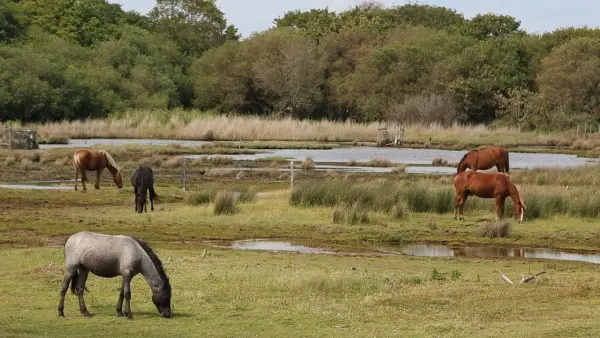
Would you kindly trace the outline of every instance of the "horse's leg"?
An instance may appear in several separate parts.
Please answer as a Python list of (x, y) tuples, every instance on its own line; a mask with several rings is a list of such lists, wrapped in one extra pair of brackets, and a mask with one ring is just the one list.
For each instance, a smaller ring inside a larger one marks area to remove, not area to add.
[(85, 183), (87, 180), (87, 176), (85, 170), (81, 169), (81, 174), (82, 178), (81, 179), (84, 192), (85, 191), (87, 190)]
[(500, 219), (503, 219), (505, 210), (505, 200), (502, 200), (500, 206)]
[(61, 285), (60, 294), (60, 299), (58, 307), (58, 313), (59, 317), (64, 317), (64, 299), (70, 283), (77, 269), (77, 267), (74, 268), (76, 269), (69, 269), (68, 267)]
[(82, 266), (79, 269), (79, 276), (77, 280), (76, 291), (76, 292), (78, 296), (80, 309), (81, 314), (85, 317), (90, 317), (92, 316), (88, 311), (85, 304), (83, 295), (85, 288), (85, 284), (88, 276), (89, 270), (88, 270)]
[(458, 218), (458, 210), (460, 202), (462, 198), (462, 195), (457, 193), (456, 197), (455, 195), (454, 210), (454, 219), (457, 220)]
[(134, 185), (134, 197), (135, 195), (134, 201), (135, 211), (137, 214), (138, 210), (138, 190), (137, 186)]
[(116, 308), (118, 318), (119, 317), (123, 317), (124, 315), (122, 309), (123, 302), (124, 298), (124, 292), (123, 287), (125, 286), (122, 286), (119, 297), (118, 302)]
[(466, 193), (463, 193), (460, 204), (459, 205), (459, 210), (460, 216), (458, 217), (462, 220), (464, 220), (464, 216), (463, 211), (464, 206), (469, 195), (465, 192)]
[(101, 169), (97, 169), (96, 173), (97, 175), (97, 179), (95, 185), (95, 189), (100, 189), (99, 182), (100, 182), (100, 178), (102, 170)]
[(495, 221), (497, 221), (502, 218), (502, 216), (503, 202), (501, 198), (497, 197), (495, 199), (495, 212), (496, 214)]
[(150, 194), (149, 194), (151, 206), (151, 211), (154, 211), (153, 203), (154, 201), (154, 196), (156, 196), (153, 186), (150, 186)]
[(77, 191), (77, 187), (78, 175), (79, 170), (77, 166), (75, 166), (75, 188), (74, 186), (75, 191)]
[(131, 291), (130, 285), (131, 279), (132, 278), (129, 274), (125, 274), (123, 277), (123, 285), (122, 290), (125, 301), (125, 308), (124, 315), (129, 319), (133, 319), (130, 307)]

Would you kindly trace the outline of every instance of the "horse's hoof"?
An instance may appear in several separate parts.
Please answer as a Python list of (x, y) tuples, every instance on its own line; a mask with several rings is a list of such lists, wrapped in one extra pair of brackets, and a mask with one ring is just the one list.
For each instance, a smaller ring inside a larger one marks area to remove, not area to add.
[(91, 318), (93, 315), (86, 311), (87, 312), (82, 313), (84, 317), (89, 318)]
[(124, 315), (122, 311), (118, 311), (117, 313), (117, 317), (123, 317)]
[(134, 318), (130, 315), (128, 316), (127, 317), (128, 320), (133, 320)]

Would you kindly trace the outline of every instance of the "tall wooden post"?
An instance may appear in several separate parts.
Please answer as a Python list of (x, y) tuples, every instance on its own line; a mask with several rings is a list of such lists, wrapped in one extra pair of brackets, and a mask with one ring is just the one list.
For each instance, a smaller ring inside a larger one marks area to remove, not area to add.
[(291, 160), (290, 163), (290, 187), (293, 192), (294, 184), (294, 160)]
[(182, 184), (184, 193), (186, 190), (187, 172), (187, 158), (184, 158), (183, 161), (183, 176), (182, 178), (183, 182)]

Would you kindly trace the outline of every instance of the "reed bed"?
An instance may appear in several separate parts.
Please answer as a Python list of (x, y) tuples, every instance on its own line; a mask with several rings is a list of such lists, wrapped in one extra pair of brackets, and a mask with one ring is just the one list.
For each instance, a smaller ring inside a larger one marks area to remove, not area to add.
[(550, 186), (557, 185), (566, 187), (569, 186), (596, 186), (600, 185), (600, 165), (596, 164), (590, 164), (579, 167), (558, 169), (559, 168), (543, 169), (538, 168), (528, 170), (516, 171), (510, 175), (511, 181), (516, 184), (525, 184), (545, 186)]
[[(295, 206), (304, 207), (322, 206), (335, 207), (350, 205), (357, 205), (366, 210), (388, 213), (397, 218), (402, 219), (407, 214), (406, 210), (419, 213), (428, 212), (443, 214), (452, 212), (453, 208), (455, 192), (452, 186), (441, 186), (434, 181), (423, 180), (418, 182), (394, 181), (383, 181), (363, 183), (351, 183), (341, 180), (332, 180), (327, 182), (310, 183), (297, 186), (292, 193), (290, 203)], [(600, 192), (584, 187), (580, 187), (568, 189), (557, 186), (546, 187), (530, 185), (522, 187), (522, 197), (526, 205), (525, 219), (549, 218), (560, 215), (584, 218), (591, 218), (600, 216)], [(469, 197), (465, 205), (465, 213), (476, 210), (489, 212), (493, 214), (495, 200)], [(507, 197), (505, 207), (505, 217), (514, 217), (514, 205), (511, 199)]]
[[(151, 111), (135, 110), (104, 119), (53, 122), (33, 125), (45, 139), (88, 138), (144, 138), (231, 141), (290, 141), (375, 142), (379, 124), (344, 121), (279, 119), (251, 116), (229, 116), (193, 111)], [(571, 146), (575, 149), (591, 149), (600, 146), (600, 136), (596, 135), (581, 137), (564, 133), (545, 133), (521, 132), (514, 128), (502, 127), (494, 128), (483, 125), (464, 125), (456, 124), (449, 126), (433, 123), (408, 125), (403, 126), (405, 142), (434, 146), (439, 144), (461, 148), (493, 144), (507, 146), (531, 145), (542, 146)]]

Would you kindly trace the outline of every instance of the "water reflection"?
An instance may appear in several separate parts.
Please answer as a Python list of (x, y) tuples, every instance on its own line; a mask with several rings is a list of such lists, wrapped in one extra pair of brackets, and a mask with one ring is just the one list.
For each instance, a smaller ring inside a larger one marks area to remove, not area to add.
[(333, 252), (317, 248), (308, 247), (300, 245), (293, 245), (288, 242), (277, 241), (259, 240), (246, 240), (234, 241), (230, 247), (234, 249), (249, 250), (253, 250), (272, 251), (276, 252), (279, 251), (294, 252), (306, 254), (332, 254)]
[(596, 264), (600, 264), (600, 254), (596, 253), (579, 253), (556, 249), (538, 248), (522, 248), (506, 246), (449, 246), (421, 244), (409, 244), (396, 247), (394, 251), (404, 254), (413, 256), (434, 257), (454, 257), (477, 258), (533, 258), (554, 260), (587, 262)]
[[(506, 246), (473, 246), (469, 245), (461, 246), (453, 246), (426, 244), (407, 244), (403, 245), (383, 247), (381, 246), (370, 248), (373, 250), (381, 252), (392, 253), (421, 257), (452, 257), (475, 258), (491, 259), (496, 258), (513, 258), (544, 259), (566, 261), (574, 261), (600, 264), (600, 253), (581, 253), (564, 250), (540, 248), (526, 248)], [(231, 248), (245, 250), (279, 251), (294, 252), (309, 254), (331, 254), (335, 252), (324, 249), (309, 247), (301, 245), (294, 245), (285, 241), (263, 240), (245, 240), (235, 241), (231, 244)]]

